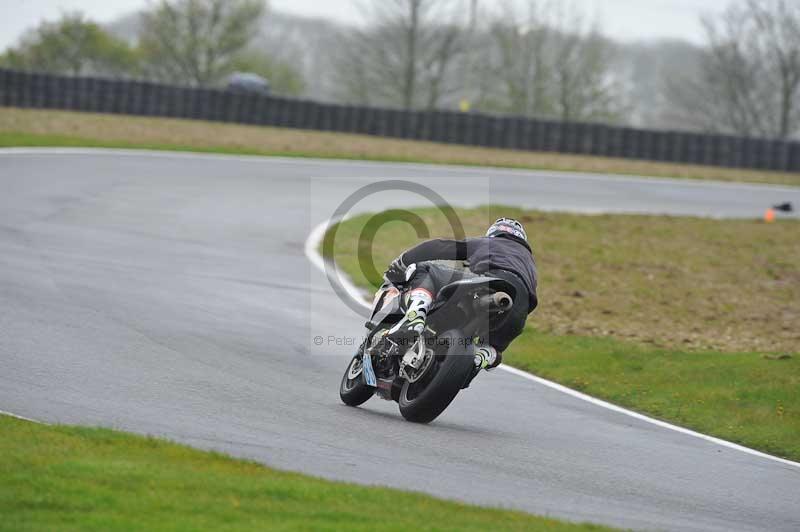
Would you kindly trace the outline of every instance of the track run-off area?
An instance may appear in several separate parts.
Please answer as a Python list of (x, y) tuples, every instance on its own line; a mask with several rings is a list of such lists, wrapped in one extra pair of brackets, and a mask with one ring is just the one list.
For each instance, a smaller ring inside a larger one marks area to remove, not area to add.
[[(0, 410), (46, 422), (104, 426), (160, 436), (320, 477), (422, 491), (446, 498), (564, 518), (638, 529), (723, 530), (797, 530), (800, 526), (800, 467), (646, 419), (508, 370), (481, 375), (436, 422), (424, 427), (403, 421), (394, 404), (373, 399), (357, 410), (343, 406), (338, 399), (338, 381), (361, 335), (363, 318), (342, 302), (307, 253), (309, 235), (332, 216), (346, 198), (369, 183), (398, 179), (426, 185), (455, 207), (491, 204), (580, 212), (633, 212), (720, 217), (758, 217), (772, 204), (788, 201), (800, 205), (800, 188), (774, 186), (440, 166), (86, 149), (0, 150)], [(363, 199), (352, 212), (430, 204), (426, 198), (410, 192), (384, 191)]]

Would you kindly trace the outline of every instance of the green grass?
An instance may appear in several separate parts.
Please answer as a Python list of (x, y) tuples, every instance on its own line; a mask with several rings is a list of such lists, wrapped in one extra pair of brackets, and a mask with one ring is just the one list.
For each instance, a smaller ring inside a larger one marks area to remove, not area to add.
[(797, 357), (769, 359), (758, 353), (726, 353), (711, 351), (686, 351), (643, 346), (615, 339), (541, 333), (531, 325), (509, 349), (504, 359), (508, 364), (589, 394), (652, 416), (785, 458), (800, 460), (800, 362)]
[[(175, 143), (125, 141), (94, 138), (84, 138), (61, 135), (37, 134), (9, 132), (0, 132), (0, 148), (27, 147), (70, 147), (151, 150), (202, 153), (215, 153), (233, 155), (247, 155), (304, 158), (318, 157), (332, 159), (349, 159), (348, 155), (324, 152), (314, 152), (298, 150), (268, 150), (242, 146), (223, 146), (210, 144), (205, 146)], [(371, 156), (363, 159), (379, 162), (416, 162), (415, 160), (390, 157)]]
[[(530, 319), (526, 331), (509, 349), (504, 360), (511, 365), (649, 415), (791, 459), (800, 460), (800, 223), (789, 221), (771, 224), (756, 221), (621, 215), (593, 216), (522, 211), (514, 208), (492, 207), (457, 211), (467, 235), (479, 234), (500, 214), (522, 218), (532, 239), (540, 274), (540, 306)], [(363, 228), (372, 215), (359, 216), (338, 225), (335, 241), (326, 251), (360, 286), (373, 287), (379, 282), (359, 262), (357, 253), (373, 257), (376, 271), (418, 240), (412, 227), (381, 213), (383, 225), (372, 243), (359, 240)], [(415, 209), (432, 236), (451, 236), (442, 216), (434, 209)]]
[(103, 429), (40, 425), (0, 415), (0, 530), (265, 530), (533, 530), (564, 531), (581, 530), (609, 530), (598, 526), (571, 524), (521, 513), (447, 502), (424, 495), (383, 488), (358, 486), (273, 470), (260, 465), (159, 440)]

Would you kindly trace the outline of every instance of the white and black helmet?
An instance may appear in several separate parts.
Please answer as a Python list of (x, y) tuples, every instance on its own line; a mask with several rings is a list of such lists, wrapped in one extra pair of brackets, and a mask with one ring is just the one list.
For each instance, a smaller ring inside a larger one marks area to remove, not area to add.
[(521, 223), (515, 219), (507, 218), (499, 218), (488, 229), (485, 236), (487, 237), (508, 236), (517, 238), (527, 242), (527, 235)]

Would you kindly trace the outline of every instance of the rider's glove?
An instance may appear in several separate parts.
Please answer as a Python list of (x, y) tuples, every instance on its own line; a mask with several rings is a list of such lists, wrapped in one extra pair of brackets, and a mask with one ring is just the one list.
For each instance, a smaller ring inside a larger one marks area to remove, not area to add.
[(385, 278), (390, 282), (394, 284), (403, 284), (406, 280), (406, 274), (407, 266), (403, 263), (402, 255), (394, 259), (384, 274)]

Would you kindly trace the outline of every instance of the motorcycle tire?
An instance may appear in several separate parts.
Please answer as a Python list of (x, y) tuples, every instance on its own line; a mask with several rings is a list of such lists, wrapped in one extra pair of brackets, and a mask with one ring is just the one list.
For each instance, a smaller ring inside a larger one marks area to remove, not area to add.
[(339, 393), (343, 403), (349, 406), (358, 406), (364, 403), (374, 395), (376, 389), (366, 384), (363, 374), (363, 370), (350, 379), (351, 370), (356, 362), (360, 364), (361, 354), (359, 353), (352, 358), (346, 369), (341, 381)]
[(436, 372), (421, 391), (409, 400), (408, 396), (414, 385), (406, 381), (400, 393), (399, 401), (399, 408), (402, 416), (409, 421), (419, 423), (429, 423), (441, 414), (450, 404), (462, 388), (468, 377), (472, 374), (474, 367), (474, 353), (471, 345), (464, 345), (463, 332), (454, 329), (439, 336), (437, 341), (446, 340), (448, 347), (441, 360), (437, 360), (437, 368)]

